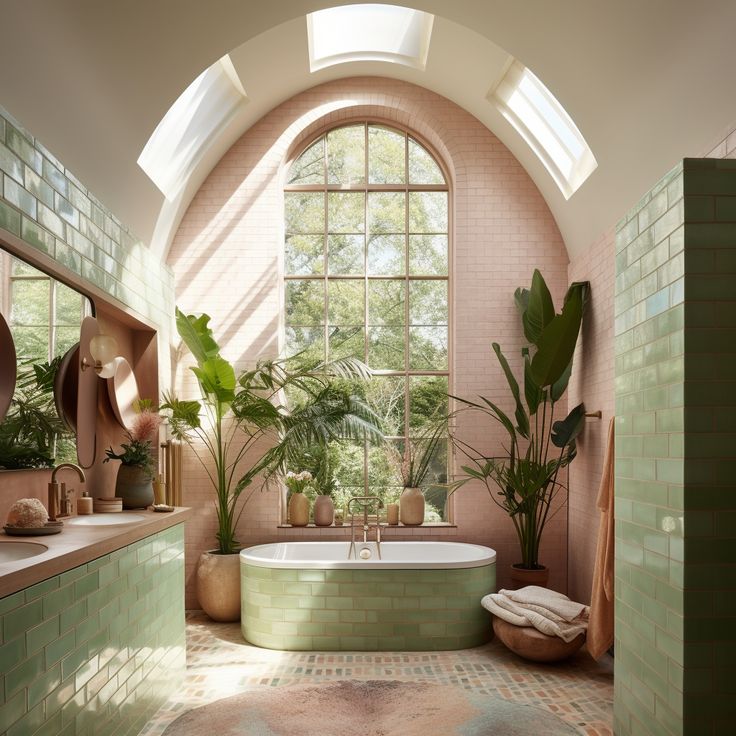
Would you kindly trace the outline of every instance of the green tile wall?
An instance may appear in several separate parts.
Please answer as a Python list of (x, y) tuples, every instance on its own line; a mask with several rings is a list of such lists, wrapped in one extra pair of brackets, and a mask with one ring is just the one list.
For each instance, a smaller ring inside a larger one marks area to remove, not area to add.
[(68, 736), (136, 734), (177, 684), (185, 669), (184, 580), (184, 526), (180, 524), (0, 600), (0, 735), (5, 736)]
[(157, 326), (167, 327), (174, 310), (174, 284), (172, 272), (139, 240), (50, 152), (5, 111), (0, 107), (0, 228), (5, 229), (99, 288), (121, 303), (134, 309)]
[(622, 735), (728, 733), (736, 716), (732, 668), (736, 650), (736, 483), (736, 161), (686, 159), (664, 178), (618, 226), (616, 240), (615, 352), (616, 432), (616, 609), (615, 732)]
[(479, 603), (483, 595), (495, 591), (495, 565), (464, 569), (430, 570), (314, 570), (274, 569), (249, 565), (241, 561), (242, 612), (241, 625), (245, 639), (258, 646), (283, 650), (413, 651), (461, 649), (481, 645), (491, 638), (491, 616)]

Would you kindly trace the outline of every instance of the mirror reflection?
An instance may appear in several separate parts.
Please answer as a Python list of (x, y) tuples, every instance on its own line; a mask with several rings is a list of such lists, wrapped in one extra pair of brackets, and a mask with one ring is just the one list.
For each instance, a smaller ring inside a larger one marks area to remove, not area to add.
[(76, 381), (78, 360), (73, 360), (82, 319), (91, 313), (91, 304), (85, 296), (5, 251), (0, 250), (0, 311), (8, 324), (15, 346), (17, 366), (17, 381), (12, 401), (5, 418), (0, 424), (0, 470), (50, 467), (61, 462), (76, 461), (75, 425), (76, 415)]

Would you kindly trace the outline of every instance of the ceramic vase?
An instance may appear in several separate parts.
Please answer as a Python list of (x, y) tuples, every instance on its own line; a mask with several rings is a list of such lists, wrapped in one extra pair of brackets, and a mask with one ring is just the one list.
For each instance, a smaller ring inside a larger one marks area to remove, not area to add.
[(293, 493), (289, 499), (288, 508), (288, 520), (290, 525), (300, 527), (307, 526), (309, 519), (309, 499), (302, 493)]
[(425, 500), (421, 488), (404, 488), (399, 500), (399, 517), (402, 524), (408, 526), (417, 526), (422, 524), (424, 520)]
[(196, 576), (197, 598), (202, 609), (209, 617), (218, 622), (233, 622), (239, 620), (241, 611), (240, 562), (239, 553), (221, 555), (215, 550), (203, 552), (200, 558)]
[(121, 498), (124, 509), (133, 509), (146, 508), (154, 503), (154, 494), (151, 474), (139, 466), (121, 464), (118, 470), (115, 489), (115, 496)]
[(387, 523), (390, 525), (398, 525), (399, 521), (399, 504), (393, 503), (389, 503), (386, 508)]
[(521, 567), (519, 562), (511, 566), (512, 589), (517, 589), (531, 585), (543, 587), (547, 587), (549, 575), (549, 569), (543, 565), (536, 569), (529, 569)]
[(316, 526), (331, 526), (334, 520), (334, 504), (331, 497), (327, 495), (317, 495), (314, 507), (314, 522)]

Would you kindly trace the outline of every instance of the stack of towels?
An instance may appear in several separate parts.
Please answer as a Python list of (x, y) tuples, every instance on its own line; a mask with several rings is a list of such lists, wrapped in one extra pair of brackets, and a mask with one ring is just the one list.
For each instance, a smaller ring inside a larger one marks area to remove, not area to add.
[(485, 596), (481, 602), (484, 608), (505, 621), (520, 627), (532, 627), (544, 634), (561, 638), (566, 642), (570, 642), (580, 634), (586, 632), (588, 625), (589, 607), (571, 600), (563, 594), (539, 586), (528, 586), (517, 590), (503, 590)]

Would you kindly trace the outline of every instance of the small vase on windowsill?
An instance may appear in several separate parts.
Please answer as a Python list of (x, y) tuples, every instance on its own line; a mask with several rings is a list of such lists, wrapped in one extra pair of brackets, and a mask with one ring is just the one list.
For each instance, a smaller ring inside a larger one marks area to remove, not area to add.
[(414, 487), (405, 487), (399, 499), (399, 516), (401, 523), (405, 526), (418, 526), (422, 524), (424, 520), (425, 500), (421, 489)]
[(334, 520), (335, 511), (332, 499), (329, 495), (323, 495), (321, 494), (316, 496), (314, 507), (314, 522), (316, 526), (324, 527), (325, 526), (331, 526)]

